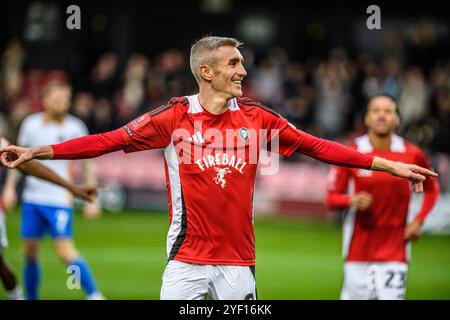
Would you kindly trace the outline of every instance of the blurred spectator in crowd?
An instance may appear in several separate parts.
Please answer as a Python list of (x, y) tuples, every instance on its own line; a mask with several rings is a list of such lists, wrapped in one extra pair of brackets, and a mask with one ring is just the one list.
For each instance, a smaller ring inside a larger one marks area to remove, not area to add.
[(1, 91), (3, 96), (4, 102), (3, 106), (7, 107), (9, 103), (13, 102), (14, 100), (18, 98), (21, 93), (22, 85), (22, 70), (25, 57), (25, 53), (22, 47), (21, 42), (17, 39), (13, 39), (8, 45), (2, 57), (1, 74), (1, 81), (3, 87)]
[(381, 72), (375, 60), (371, 55), (365, 53), (360, 56), (360, 63), (362, 70), (363, 76), (361, 86), (361, 90), (364, 100), (366, 100), (370, 97), (379, 93), (381, 93)]
[(399, 91), (400, 73), (400, 64), (399, 60), (393, 57), (386, 57), (383, 62), (383, 77), (380, 84), (380, 88), (382, 93), (388, 94), (395, 97), (398, 96)]
[(146, 77), (148, 72), (149, 62), (145, 56), (141, 54), (134, 54), (128, 60), (124, 74), (123, 84), (121, 88), (118, 92), (115, 98), (116, 112), (116, 121), (120, 124), (125, 124), (136, 116), (142, 110), (146, 100), (145, 87)]
[(250, 77), (251, 84), (254, 87), (255, 99), (260, 100), (275, 109), (279, 112), (284, 113), (283, 97), (282, 95), (284, 71), (288, 60), (286, 53), (281, 48), (274, 48), (262, 61), (261, 65), (254, 72)]
[(445, 89), (441, 90), (436, 93), (436, 108), (437, 106), (436, 122), (438, 123), (436, 132), (432, 142), (431, 143), (431, 147), (434, 151), (446, 153), (450, 155), (450, 87)]
[(87, 127), (90, 132), (95, 132), (95, 123), (93, 115), (94, 113), (95, 102), (94, 97), (90, 93), (81, 91), (74, 96), (72, 105), (71, 109), (71, 113), (83, 121)]
[(101, 56), (97, 63), (93, 69), (91, 76), (91, 89), (93, 94), (96, 99), (103, 98), (108, 98), (112, 97), (116, 90), (117, 86), (117, 63), (118, 65), (117, 57), (113, 52), (107, 52)]
[(402, 127), (406, 128), (424, 117), (427, 113), (428, 88), (422, 70), (418, 67), (409, 67), (403, 75), (399, 97), (399, 109), (402, 119)]
[(187, 65), (187, 58), (183, 53), (178, 50), (173, 49), (161, 53), (155, 57), (153, 69), (151, 67), (148, 73), (147, 91), (148, 103), (143, 111), (149, 110), (149, 108), (155, 108), (167, 102), (172, 96), (180, 96), (186, 94), (193, 94), (196, 87), (196, 85), (190, 73), (190, 70)]
[(8, 120), (8, 127), (9, 133), (8, 135), (11, 139), (11, 141), (16, 141), (17, 135), (21, 124), (24, 118), (32, 113), (32, 109), (28, 99), (25, 96), (16, 100), (10, 105), (11, 111)]
[(345, 126), (346, 113), (348, 112), (348, 108), (350, 96), (350, 91), (351, 71), (347, 62), (346, 52), (341, 49), (336, 49), (331, 51), (329, 60), (319, 64), (314, 74), (314, 78), (317, 100), (317, 109), (315, 112), (315, 119), (324, 133), (324, 137), (333, 139), (342, 134)]
[(285, 115), (288, 120), (304, 130), (309, 131), (307, 128), (311, 125), (314, 109), (314, 89), (310, 83), (310, 79), (307, 79), (307, 75), (304, 64), (294, 63), (289, 64), (286, 77), (284, 83), (284, 95), (286, 100), (285, 105)]
[(94, 133), (98, 133), (107, 131), (114, 127), (114, 120), (116, 120), (116, 116), (114, 112), (113, 108), (109, 99), (106, 98), (96, 99), (93, 113), (94, 123)]

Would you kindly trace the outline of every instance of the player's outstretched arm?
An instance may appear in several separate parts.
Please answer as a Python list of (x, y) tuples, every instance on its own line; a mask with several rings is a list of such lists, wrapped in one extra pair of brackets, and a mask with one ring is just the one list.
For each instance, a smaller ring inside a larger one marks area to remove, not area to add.
[(50, 146), (34, 147), (28, 148), (11, 145), (7, 147), (0, 149), (1, 156), (0, 158), (2, 165), (10, 169), (14, 169), (27, 162), (34, 159), (49, 159), (53, 158), (53, 150)]
[(106, 133), (86, 136), (66, 141), (55, 145), (27, 148), (16, 146), (9, 146), (4, 148), (0, 148), (1, 157), (0, 159), (3, 166), (12, 169), (16, 168), (23, 163), (35, 159), (87, 159), (97, 157), (101, 155), (123, 149), (126, 145), (125, 139), (120, 131), (122, 129), (118, 129)]
[[(37, 161), (28, 161), (19, 165), (18, 169), (24, 173), (47, 181), (60, 186), (66, 189), (74, 195), (79, 197), (84, 200), (91, 202), (94, 201), (97, 195), (97, 191), (95, 187), (91, 186), (77, 186), (62, 178), (50, 169)], [(15, 205), (16, 201), (16, 194), (15, 190), (16, 184), (16, 176), (14, 171), (11, 171), (8, 175), (3, 192), (4, 204), (5, 208), (9, 209)]]
[(301, 134), (302, 138), (302, 142), (296, 151), (328, 163), (342, 166), (368, 169), (378, 171), (386, 172), (399, 177), (409, 179), (414, 186), (417, 192), (423, 192), (423, 182), (426, 176), (436, 177), (437, 174), (429, 170), (416, 165), (401, 163), (388, 160), (378, 157), (374, 157), (361, 153), (356, 150), (326, 139), (321, 139), (300, 131), (296, 130), (297, 134)]
[(18, 169), (27, 174), (47, 181), (60, 186), (68, 190), (74, 195), (79, 197), (84, 200), (91, 202), (95, 200), (97, 193), (97, 189), (93, 186), (77, 186), (64, 179), (58, 175), (53, 171), (44, 165), (37, 161), (28, 161), (19, 165)]

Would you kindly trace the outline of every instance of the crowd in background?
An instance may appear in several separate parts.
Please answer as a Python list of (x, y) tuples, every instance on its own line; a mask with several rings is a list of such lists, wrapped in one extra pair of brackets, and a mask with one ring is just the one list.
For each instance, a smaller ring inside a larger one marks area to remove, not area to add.
[[(359, 52), (350, 55), (344, 48), (332, 48), (326, 57), (303, 60), (292, 59), (283, 48), (271, 48), (265, 56), (257, 57), (248, 47), (243, 49), (248, 76), (244, 83), (244, 94), (266, 104), (280, 113), (299, 128), (321, 137), (344, 142), (364, 132), (362, 113), (368, 97), (378, 93), (387, 93), (397, 97), (402, 120), (399, 133), (427, 150), (432, 156), (434, 165), (440, 170), (444, 190), (448, 189), (450, 176), (450, 59), (429, 63), (425, 65), (406, 64), (401, 54), (394, 50), (377, 57), (366, 52)], [(101, 55), (86, 78), (73, 81), (70, 72), (58, 70), (25, 70), (24, 65), (27, 54), (18, 40), (11, 42), (2, 54), (0, 89), (0, 131), (14, 141), (21, 122), (28, 114), (41, 110), (40, 91), (42, 84), (50, 79), (59, 79), (71, 82), (74, 90), (71, 112), (84, 121), (92, 134), (117, 128), (140, 114), (166, 103), (171, 97), (195, 94), (197, 87), (189, 67), (189, 59), (185, 53), (175, 49), (164, 51), (152, 57), (139, 53), (132, 54), (122, 64), (115, 52), (106, 52)]]

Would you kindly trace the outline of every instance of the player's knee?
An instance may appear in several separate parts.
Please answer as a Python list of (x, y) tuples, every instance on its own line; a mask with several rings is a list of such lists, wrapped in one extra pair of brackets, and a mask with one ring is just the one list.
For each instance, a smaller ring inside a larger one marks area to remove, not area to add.
[(78, 259), (78, 254), (75, 252), (64, 250), (57, 250), (57, 252), (56, 253), (58, 257), (62, 262), (67, 263), (76, 259), (77, 257)]
[(37, 260), (38, 252), (38, 245), (35, 243), (25, 243), (24, 250), (25, 259), (28, 261), (33, 261)]
[(55, 245), (55, 248), (56, 254), (61, 261), (66, 262), (66, 263), (74, 260), (79, 256), (77, 251), (76, 250), (73, 246), (74, 245), (67, 244), (63, 244), (65, 245)]

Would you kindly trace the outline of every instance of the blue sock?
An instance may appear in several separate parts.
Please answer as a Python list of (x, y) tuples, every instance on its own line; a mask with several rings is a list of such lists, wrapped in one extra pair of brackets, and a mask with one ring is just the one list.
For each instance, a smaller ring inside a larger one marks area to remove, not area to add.
[(80, 282), (81, 286), (87, 295), (98, 292), (92, 273), (89, 267), (85, 261), (80, 257), (68, 263), (68, 265), (70, 265), (78, 267), (80, 276)]
[(37, 260), (26, 258), (24, 269), (25, 294), (26, 300), (38, 300), (38, 291), (40, 282), (41, 274), (40, 266)]

